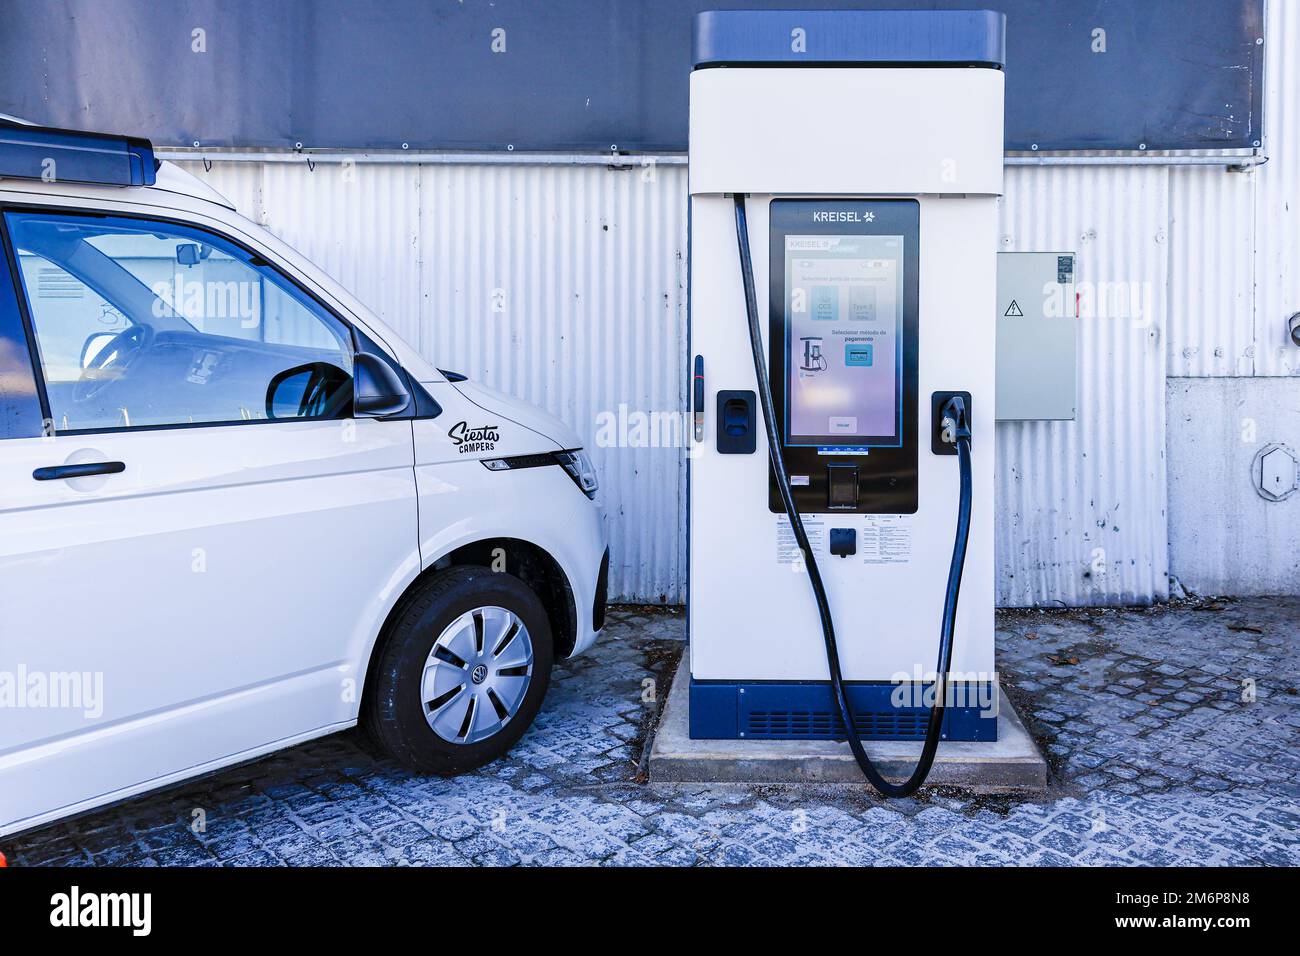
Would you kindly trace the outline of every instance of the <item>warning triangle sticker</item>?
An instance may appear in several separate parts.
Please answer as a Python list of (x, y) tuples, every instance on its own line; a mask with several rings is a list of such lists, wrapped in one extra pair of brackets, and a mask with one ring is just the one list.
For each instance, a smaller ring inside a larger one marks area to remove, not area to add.
[(1016, 300), (1013, 299), (1007, 310), (1003, 313), (1005, 317), (1023, 317), (1024, 314), (1018, 304)]

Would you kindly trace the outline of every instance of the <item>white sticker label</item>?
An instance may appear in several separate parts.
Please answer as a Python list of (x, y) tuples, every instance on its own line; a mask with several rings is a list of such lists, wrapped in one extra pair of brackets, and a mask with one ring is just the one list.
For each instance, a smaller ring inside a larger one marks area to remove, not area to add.
[[(789, 519), (783, 514), (777, 517), (777, 562), (782, 565), (803, 567), (805, 563), (804, 557), (796, 542)], [(825, 534), (825, 526), (823, 520), (804, 516), (803, 521), (804, 529), (814, 554), (821, 552)]]
[(912, 554), (912, 530), (910, 516), (898, 515), (873, 515), (865, 517), (862, 535), (861, 548), (864, 564), (902, 564), (910, 561)]

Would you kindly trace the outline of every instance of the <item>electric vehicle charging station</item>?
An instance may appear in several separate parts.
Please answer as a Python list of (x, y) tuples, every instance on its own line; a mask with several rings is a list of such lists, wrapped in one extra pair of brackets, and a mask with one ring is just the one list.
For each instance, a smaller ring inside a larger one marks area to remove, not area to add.
[[(696, 442), (690, 461), (689, 732), (691, 739), (845, 739), (875, 787), (893, 795), (912, 791), (923, 781), (938, 742), (996, 740), (998, 707), (994, 671), (993, 486), (997, 197), (1002, 193), (1004, 16), (990, 11), (725, 11), (698, 15), (690, 90), (690, 350), (693, 357)], [(925, 740), (917, 770), (902, 784), (883, 779), (871, 766), (858, 740)]]

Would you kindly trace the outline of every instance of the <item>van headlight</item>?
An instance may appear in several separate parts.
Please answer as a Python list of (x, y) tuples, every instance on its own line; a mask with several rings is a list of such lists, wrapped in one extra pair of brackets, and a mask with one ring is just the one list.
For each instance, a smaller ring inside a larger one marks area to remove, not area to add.
[(594, 466), (589, 457), (581, 448), (553, 453), (542, 453), (482, 460), (482, 464), (490, 471), (515, 470), (560, 464), (587, 497), (594, 499), (598, 488), (598, 480)]
[(555, 453), (555, 459), (563, 466), (566, 471), (588, 498), (594, 498), (599, 486), (596, 472), (593, 464), (586, 452), (581, 449), (577, 449)]

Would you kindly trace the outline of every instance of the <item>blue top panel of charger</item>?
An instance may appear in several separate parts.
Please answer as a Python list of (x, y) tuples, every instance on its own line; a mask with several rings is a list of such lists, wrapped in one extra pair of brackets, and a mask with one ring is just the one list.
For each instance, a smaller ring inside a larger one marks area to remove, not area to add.
[(694, 68), (755, 65), (964, 65), (1001, 69), (1005, 63), (1005, 14), (990, 10), (892, 11), (703, 11), (695, 17)]

